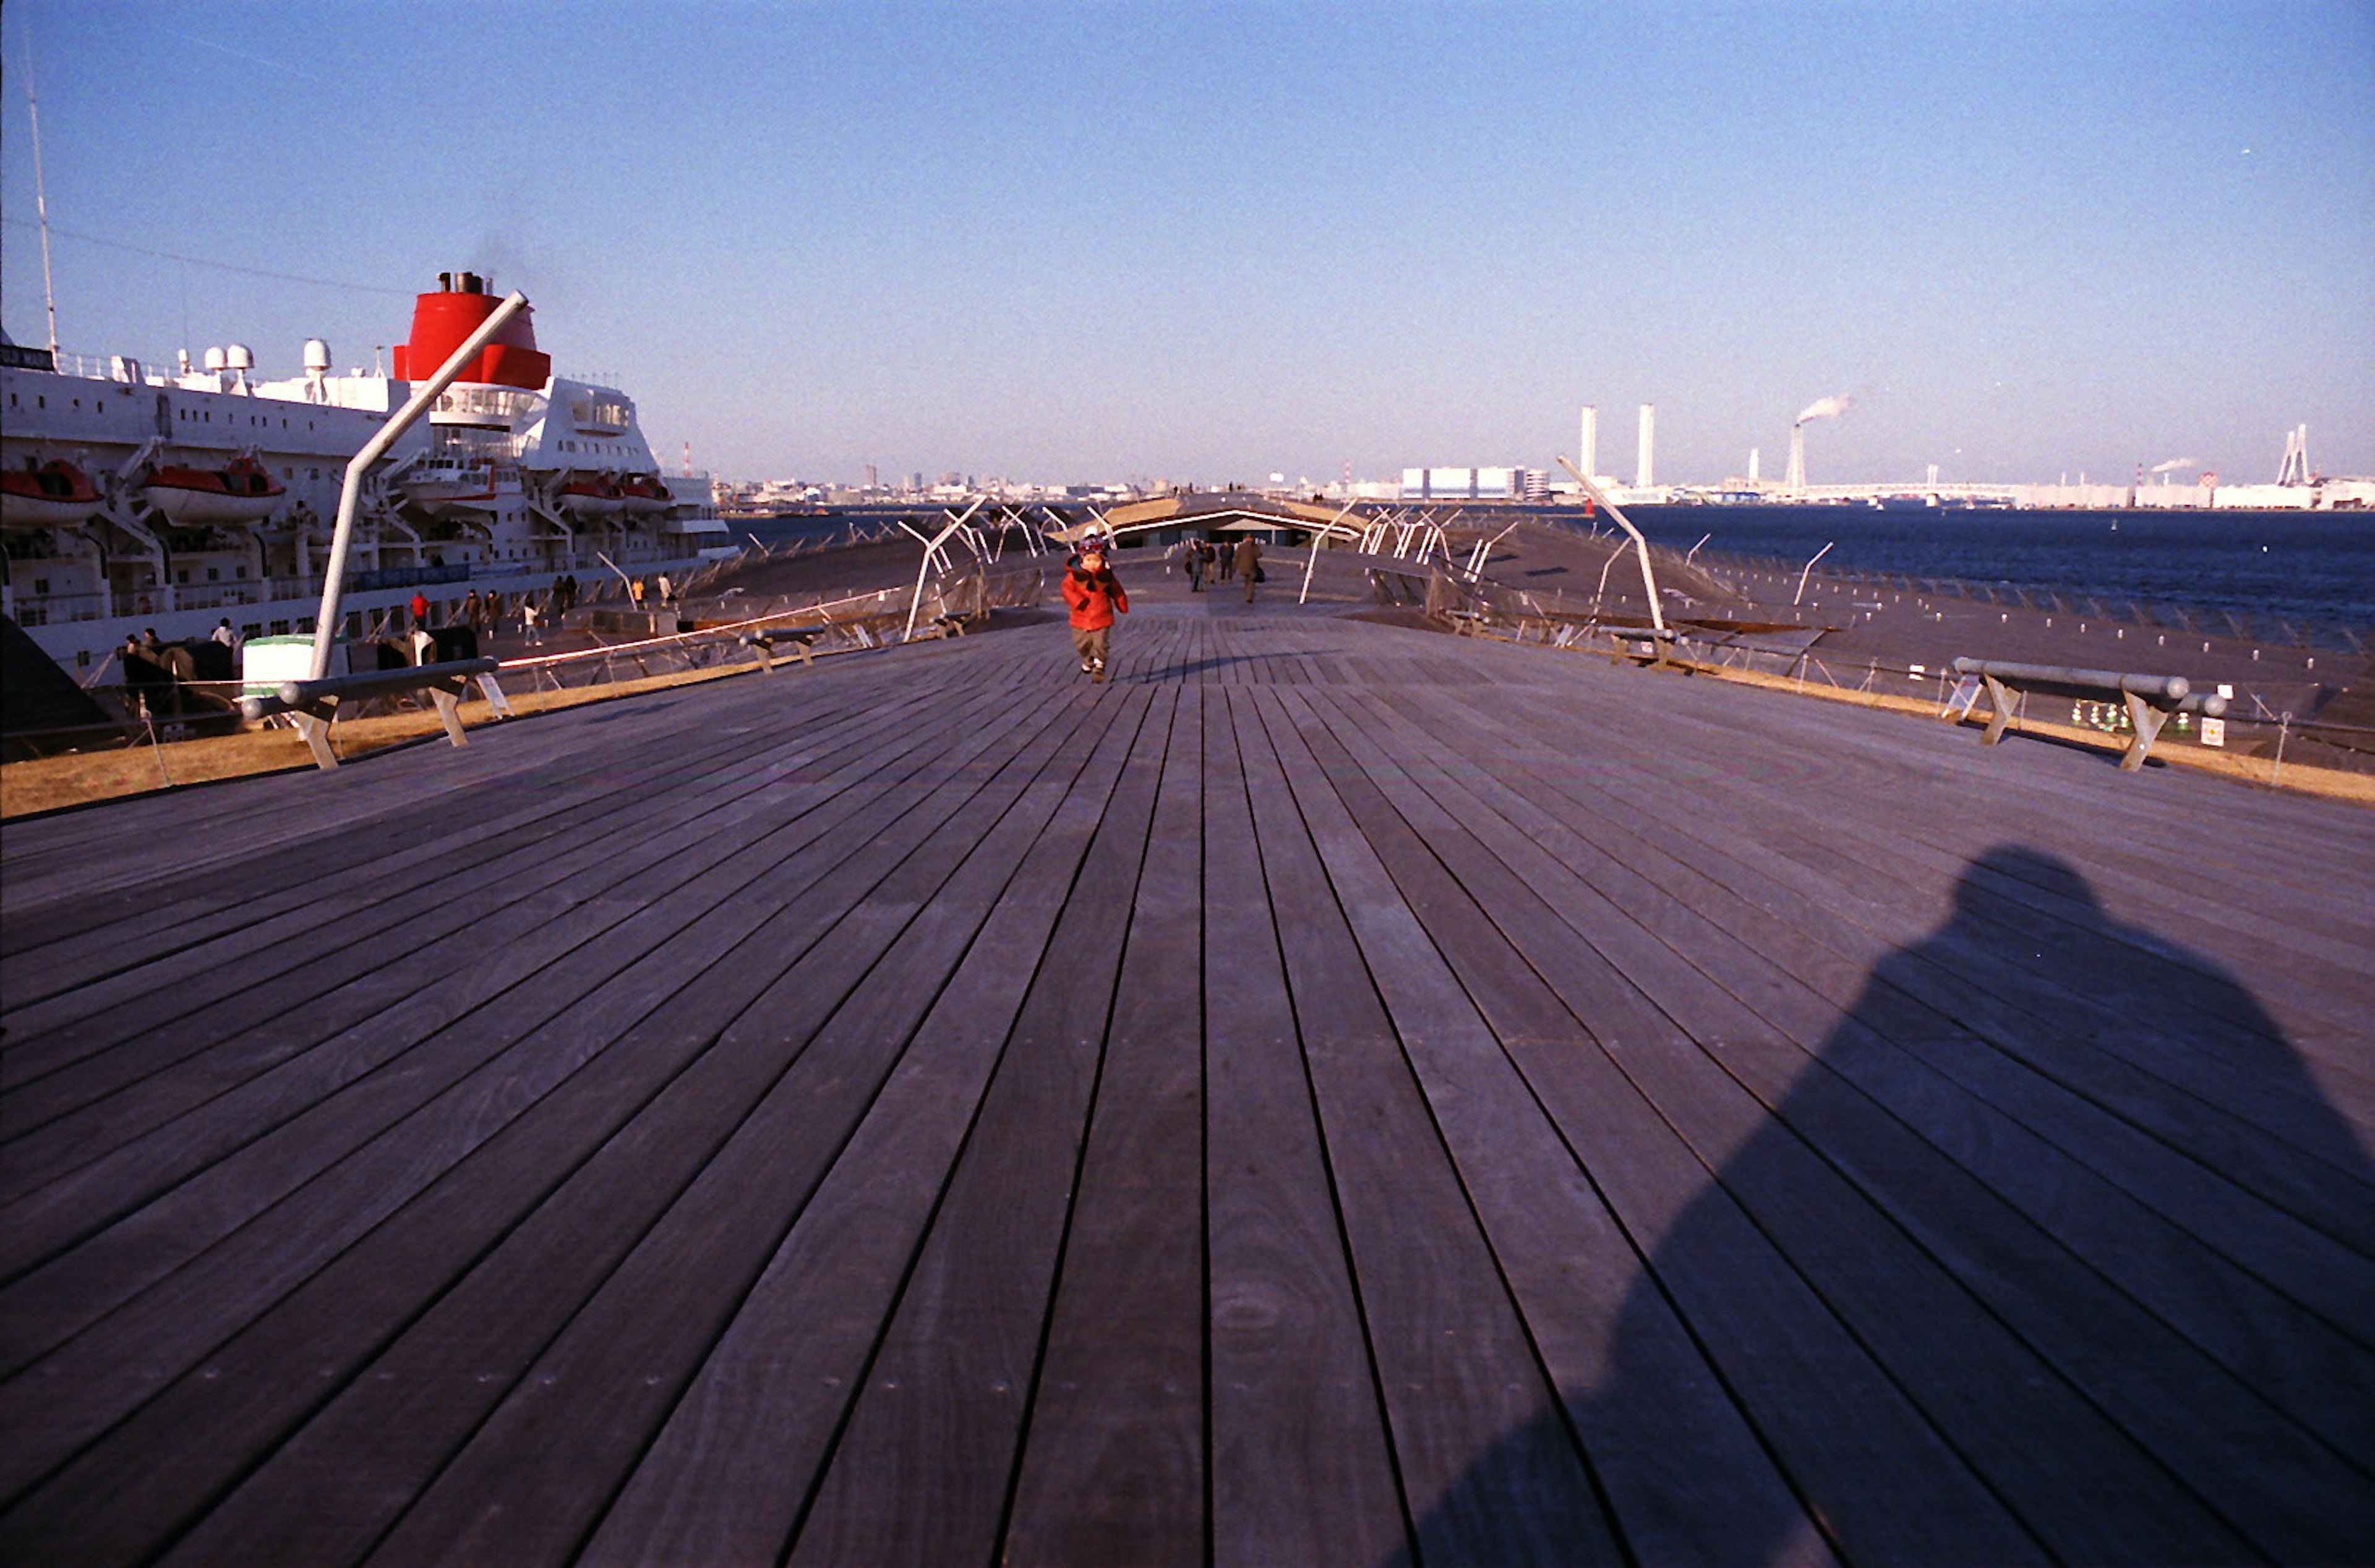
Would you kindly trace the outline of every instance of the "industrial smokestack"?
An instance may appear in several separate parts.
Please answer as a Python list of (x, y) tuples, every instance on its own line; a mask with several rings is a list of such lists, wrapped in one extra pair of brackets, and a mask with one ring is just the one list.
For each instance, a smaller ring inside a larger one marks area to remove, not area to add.
[(1585, 405), (1580, 409), (1579, 456), (1582, 472), (1587, 476), (1595, 476), (1597, 472), (1597, 406)]
[(1653, 404), (1646, 403), (1640, 406), (1636, 488), (1646, 490), (1653, 486), (1653, 463), (1655, 408)]
[(1792, 423), (1788, 475), (1785, 483), (1791, 491), (1802, 493), (1806, 484), (1804, 466), (1803, 427), (1809, 420), (1837, 417), (1852, 407), (1852, 396), (1842, 394), (1818, 399), (1799, 413)]

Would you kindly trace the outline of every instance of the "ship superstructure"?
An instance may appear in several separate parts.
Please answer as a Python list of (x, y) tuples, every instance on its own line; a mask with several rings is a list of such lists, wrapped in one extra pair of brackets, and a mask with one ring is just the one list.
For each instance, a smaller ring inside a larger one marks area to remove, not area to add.
[[(225, 618), (247, 636), (309, 631), (347, 463), (500, 302), (484, 279), (467, 272), (440, 275), (438, 290), (417, 297), (409, 341), (395, 349), (392, 373), (335, 373), (326, 344), (307, 341), (297, 378), (260, 380), (252, 351), (237, 344), (161, 369), (124, 358), (53, 363), (49, 352), (9, 346), (0, 365), (0, 437), (6, 612), (68, 668), (87, 668), (129, 634), (153, 628), (166, 640), (202, 635)], [(664, 474), (624, 390), (554, 375), (524, 311), (363, 480), (344, 601), (353, 631), (426, 585), (460, 584), (503, 594), (548, 588), (561, 573), (641, 573), (688, 570), (729, 549), (706, 476)]]

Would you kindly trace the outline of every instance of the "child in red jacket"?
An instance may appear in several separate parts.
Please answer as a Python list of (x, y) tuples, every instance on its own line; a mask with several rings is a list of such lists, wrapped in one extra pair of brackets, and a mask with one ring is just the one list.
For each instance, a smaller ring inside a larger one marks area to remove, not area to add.
[(1127, 594), (1107, 565), (1103, 551), (1093, 548), (1082, 554), (1078, 565), (1068, 569), (1059, 588), (1069, 607), (1071, 633), (1082, 672), (1100, 684), (1105, 679), (1111, 631), (1116, 616), (1128, 611)]

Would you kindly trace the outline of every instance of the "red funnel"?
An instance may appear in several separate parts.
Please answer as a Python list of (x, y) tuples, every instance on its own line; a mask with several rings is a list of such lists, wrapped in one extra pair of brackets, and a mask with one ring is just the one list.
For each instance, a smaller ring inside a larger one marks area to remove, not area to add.
[[(467, 273), (440, 275), (441, 290), (417, 296), (408, 343), (396, 346), (393, 352), (393, 375), (399, 380), (427, 380), (502, 303), (479, 276)], [(550, 379), (551, 359), (537, 349), (530, 306), (512, 317), (457, 379), (463, 382), (488, 383), (540, 391)]]

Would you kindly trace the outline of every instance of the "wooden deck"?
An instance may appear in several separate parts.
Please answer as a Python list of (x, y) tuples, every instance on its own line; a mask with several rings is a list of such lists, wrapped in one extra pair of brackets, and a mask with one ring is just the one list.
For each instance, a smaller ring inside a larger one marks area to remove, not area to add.
[(2375, 817), (2074, 751), (1556, 655), (1146, 584), (1106, 688), (1077, 678), (1058, 624), (831, 662), (527, 721), (323, 774), (285, 775), (10, 826), (0, 969), (0, 1558), (29, 1563), (1644, 1563), (2365, 1561), (2375, 1533)]

